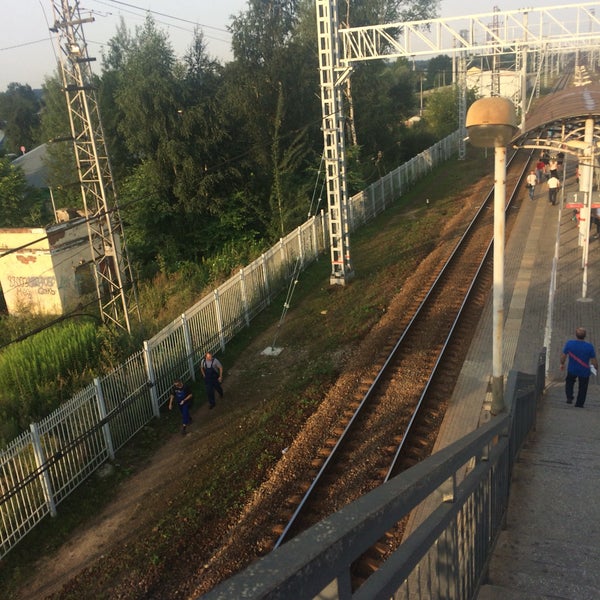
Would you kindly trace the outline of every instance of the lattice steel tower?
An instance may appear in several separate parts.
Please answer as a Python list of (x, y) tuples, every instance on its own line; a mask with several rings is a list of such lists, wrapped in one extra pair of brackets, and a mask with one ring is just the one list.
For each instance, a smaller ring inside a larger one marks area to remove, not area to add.
[(116, 195), (103, 133), (90, 63), (95, 59), (89, 57), (82, 24), (94, 21), (93, 17), (81, 18), (78, 0), (74, 0), (71, 5), (68, 0), (53, 0), (54, 24), (52, 31), (58, 34), (59, 64), (67, 104), (76, 162), (87, 223), (89, 241), (100, 311), (103, 322), (115, 324), (131, 333), (130, 315), (139, 313), (130, 263), (128, 259)]

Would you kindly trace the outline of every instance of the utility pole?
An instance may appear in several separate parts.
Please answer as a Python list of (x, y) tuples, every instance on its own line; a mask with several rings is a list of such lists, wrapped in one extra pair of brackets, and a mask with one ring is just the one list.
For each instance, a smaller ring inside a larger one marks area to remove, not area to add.
[(345, 285), (354, 277), (354, 273), (350, 253), (349, 228), (349, 207), (346, 174), (344, 128), (344, 110), (342, 98), (341, 86), (350, 73), (350, 69), (340, 72), (339, 66), (341, 57), (340, 48), (337, 0), (316, 0), (322, 112), (322, 127), (324, 139), (324, 151), (327, 189), (331, 260), (332, 269), (330, 277), (330, 285)]
[(68, 110), (71, 132), (84, 208), (87, 220), (88, 234), (97, 294), (101, 316), (104, 323), (111, 323), (131, 333), (130, 317), (133, 312), (139, 317), (139, 310), (131, 268), (128, 258), (111, 170), (104, 138), (90, 64), (96, 59), (89, 57), (82, 25), (94, 21), (93, 17), (82, 18), (79, 7), (79, 0), (53, 0), (54, 24), (51, 31), (58, 34), (59, 64)]

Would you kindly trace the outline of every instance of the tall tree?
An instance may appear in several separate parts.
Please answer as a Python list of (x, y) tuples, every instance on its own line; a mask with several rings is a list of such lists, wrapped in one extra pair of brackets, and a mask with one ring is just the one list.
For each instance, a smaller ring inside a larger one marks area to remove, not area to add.
[(83, 204), (71, 134), (66, 99), (60, 74), (56, 74), (52, 77), (46, 78), (43, 86), (44, 106), (41, 119), (41, 136), (43, 141), (47, 143), (47, 151), (46, 162), (48, 169), (48, 185), (52, 192), (56, 208), (83, 208)]
[(452, 84), (452, 58), (446, 55), (439, 55), (429, 60), (427, 66), (427, 77), (426, 79), (428, 88), (435, 88)]
[(0, 93), (0, 121), (5, 122), (5, 146), (8, 152), (21, 154), (23, 150), (27, 151), (40, 144), (39, 125), (39, 113), (41, 109), (41, 102), (36, 94), (29, 85), (24, 85), (17, 83), (10, 83), (5, 93)]
[[(424, 113), (424, 117), (427, 127), (438, 139), (450, 134), (458, 128), (458, 88), (455, 86), (436, 89), (428, 97), (425, 106)], [(475, 100), (476, 95), (474, 90), (467, 90), (467, 104), (469, 105)]]
[(46, 224), (49, 216), (45, 206), (45, 194), (39, 190), (28, 187), (24, 173), (20, 168), (14, 166), (8, 158), (0, 156), (0, 228), (10, 228), (28, 226), (42, 226)]
[(299, 2), (292, 0), (251, 0), (246, 11), (234, 18), (232, 25), (232, 45), (235, 60), (226, 69), (226, 104), (239, 128), (238, 141), (243, 144), (243, 185), (248, 203), (252, 204), (263, 229), (274, 239), (297, 223), (298, 213), (306, 215), (310, 186), (306, 187), (306, 171), (319, 160), (321, 147), (318, 93), (317, 61), (314, 43), (307, 43), (308, 38), (298, 34), (299, 20)]

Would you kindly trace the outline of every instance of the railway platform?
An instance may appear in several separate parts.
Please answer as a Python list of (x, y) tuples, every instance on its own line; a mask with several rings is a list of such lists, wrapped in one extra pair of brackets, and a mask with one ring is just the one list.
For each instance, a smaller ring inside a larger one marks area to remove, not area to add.
[[(491, 560), (488, 580), (479, 591), (478, 600), (571, 599), (583, 600), (600, 597), (600, 501), (600, 386), (595, 376), (591, 379), (585, 406), (580, 408), (567, 404), (564, 389), (564, 374), (559, 367), (559, 358), (564, 342), (573, 337), (577, 325), (588, 330), (587, 339), (600, 351), (600, 239), (590, 240), (587, 269), (583, 268), (583, 249), (572, 210), (563, 206), (577, 192), (575, 179), (566, 179), (561, 206), (549, 205), (545, 184), (537, 187), (534, 201), (529, 201), (523, 188), (522, 208), (506, 244), (504, 307), (504, 372), (511, 370), (534, 373), (540, 351), (545, 347), (547, 352), (546, 388), (538, 416), (537, 427), (526, 443), (514, 468), (506, 523)], [(491, 297), (476, 332), (451, 400), (434, 452), (458, 439), (490, 418), (492, 357), (492, 305)], [(411, 516), (409, 530), (421, 522), (428, 509), (424, 507)]]

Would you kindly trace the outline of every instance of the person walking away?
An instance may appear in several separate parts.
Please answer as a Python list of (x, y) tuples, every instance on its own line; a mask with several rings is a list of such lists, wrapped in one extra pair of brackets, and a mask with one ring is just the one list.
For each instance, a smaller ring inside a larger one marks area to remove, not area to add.
[(540, 157), (536, 164), (536, 168), (537, 182), (539, 184), (541, 184), (544, 180), (546, 165), (542, 159), (541, 157)]
[(576, 380), (578, 380), (578, 390), (575, 406), (583, 408), (586, 398), (590, 375), (597, 373), (598, 365), (594, 346), (590, 343), (585, 341), (586, 333), (586, 329), (582, 327), (577, 327), (575, 334), (576, 338), (572, 340), (567, 341), (562, 351), (560, 358), (560, 369), (564, 370), (566, 361), (568, 357), (568, 365), (565, 383), (566, 402), (572, 405), (574, 398), (574, 388)]
[(219, 360), (213, 357), (211, 353), (207, 352), (201, 362), (201, 372), (205, 382), (205, 386), (209, 403), (209, 409), (214, 408), (216, 404), (215, 397), (215, 391), (219, 394), (220, 398), (223, 398), (223, 390), (221, 385), (223, 376), (223, 367)]
[(560, 186), (560, 180), (556, 177), (550, 177), (547, 182), (549, 198), (549, 204), (555, 205), (557, 200), (558, 190)]
[(593, 211), (593, 215), (592, 219), (595, 225), (596, 229), (596, 233), (593, 237), (593, 239), (597, 239), (600, 238), (600, 208), (594, 208)]
[(184, 436), (187, 432), (187, 427), (192, 421), (190, 410), (193, 396), (189, 389), (181, 380), (177, 379), (174, 383), (169, 400), (169, 410), (172, 410), (174, 402), (176, 403), (181, 413), (182, 421), (181, 432)]
[(530, 200), (534, 200), (535, 187), (537, 183), (537, 176), (534, 169), (532, 169), (526, 179), (526, 185), (528, 189), (529, 193)]
[(558, 162), (555, 157), (552, 157), (549, 162), (548, 164), (548, 168), (550, 176), (551, 177), (557, 177), (558, 179)]

